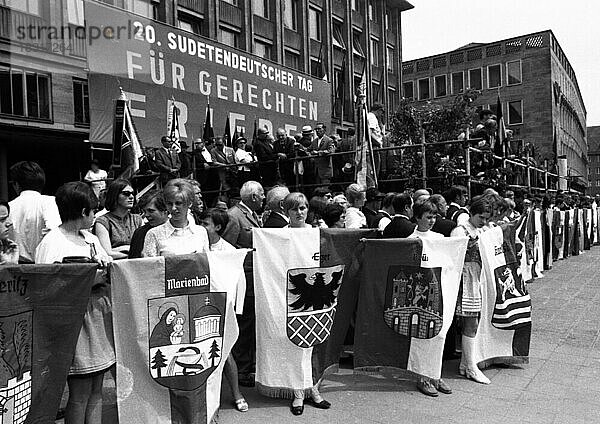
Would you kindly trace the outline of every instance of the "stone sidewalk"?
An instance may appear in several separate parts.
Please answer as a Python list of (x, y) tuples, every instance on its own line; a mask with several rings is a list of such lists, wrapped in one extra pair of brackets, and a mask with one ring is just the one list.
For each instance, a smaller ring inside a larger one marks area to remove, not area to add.
[[(490, 386), (479, 385), (457, 375), (457, 361), (444, 362), (444, 378), (454, 390), (453, 394), (429, 398), (416, 391), (414, 379), (398, 372), (386, 372), (375, 376), (353, 375), (350, 368), (342, 368), (338, 373), (327, 376), (321, 390), (325, 398), (334, 404), (330, 410), (324, 411), (307, 406), (302, 417), (293, 417), (289, 411), (288, 401), (262, 397), (253, 389), (241, 388), (250, 404), (250, 412), (240, 413), (233, 408), (228, 386), (224, 384), (219, 422), (223, 424), (334, 423), (346, 424), (359, 423), (454, 423), (458, 424), (479, 423), (493, 424), (520, 423), (600, 423), (600, 247), (595, 247), (581, 255), (557, 262), (552, 270), (546, 271), (545, 276), (529, 285), (533, 306), (533, 326), (529, 364), (521, 367), (486, 369), (485, 374), (493, 381)], [(105, 405), (104, 424), (117, 423), (114, 384), (107, 373), (105, 388)]]

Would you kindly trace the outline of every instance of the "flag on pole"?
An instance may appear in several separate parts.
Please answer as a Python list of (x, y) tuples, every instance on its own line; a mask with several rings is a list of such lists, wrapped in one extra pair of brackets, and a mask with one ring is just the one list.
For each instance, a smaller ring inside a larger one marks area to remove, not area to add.
[(368, 370), (374, 367), (386, 366), (404, 369), (438, 380), (441, 374), (443, 349), (447, 332), (453, 320), (461, 273), (467, 246), (467, 237), (436, 239), (408, 239), (366, 240), (356, 323), (354, 353), (354, 369)]
[(97, 268), (95, 264), (3, 266), (0, 270), (0, 279), (2, 286), (0, 293), (0, 423), (53, 423), (59, 408), (69, 369), (72, 361)]
[(231, 143), (233, 148), (235, 149), (236, 147), (236, 143), (239, 137), (243, 136), (238, 133), (238, 128), (236, 124), (232, 138), (232, 143)]
[(167, 134), (173, 143), (171, 149), (177, 153), (181, 152), (180, 138), (179, 123), (179, 117), (180, 109), (176, 106), (174, 98), (172, 98), (167, 120), (168, 130)]
[(220, 403), (221, 379), (223, 368), (230, 351), (238, 336), (238, 328), (234, 310), (240, 282), (244, 281), (243, 262), (248, 249), (237, 249), (232, 251), (138, 259), (113, 263), (112, 274), (113, 317), (118, 368), (117, 377), (119, 422), (131, 424), (163, 423), (184, 424), (210, 423), (215, 417)]
[(344, 54), (342, 61), (341, 68), (338, 75), (337, 82), (335, 89), (335, 109), (336, 115), (343, 119), (344, 115), (344, 110), (345, 96), (346, 86), (345, 82), (346, 78), (346, 55)]
[(377, 186), (377, 176), (375, 170), (375, 166), (371, 136), (371, 132), (369, 124), (369, 115), (366, 103), (366, 77), (365, 68), (363, 68), (363, 73), (360, 82), (358, 86), (356, 107), (357, 111), (357, 150), (355, 154), (355, 181), (359, 184), (368, 189)]
[(497, 118), (497, 130), (495, 143), (493, 147), (493, 153), (498, 156), (503, 157), (504, 149), (506, 142), (506, 130), (503, 115), (502, 109), (502, 105), (499, 94), (497, 96), (496, 114)]
[(323, 57), (323, 43), (321, 43), (318, 59), (319, 65), (319, 73), (318, 78), (322, 79), (324, 81), (328, 82), (328, 76), (326, 64)]
[(120, 173), (119, 178), (129, 179), (139, 171), (140, 160), (143, 156), (142, 146), (134, 124), (128, 104), (128, 101), (121, 89), (121, 94), (115, 105), (115, 115), (113, 129), (113, 166), (118, 169)]
[(207, 104), (206, 113), (203, 130), (203, 134), (202, 138), (206, 144), (210, 144), (213, 138), (214, 138), (214, 134), (211, 117), (211, 113), (209, 101)]
[(225, 125), (224, 134), (224, 142), (226, 146), (231, 147), (232, 147), (232, 141), (231, 130), (229, 114), (228, 114)]
[(257, 122), (255, 118), (254, 122), (254, 126), (252, 138), (252, 145), (254, 146), (257, 139)]
[(313, 228), (299, 229), (261, 229), (253, 232), (256, 315), (256, 383), (259, 392), (270, 397), (292, 398), (294, 389), (307, 391), (319, 381), (325, 369), (337, 360), (354, 311), (358, 286), (358, 257), (362, 247), (361, 238), (372, 234), (371, 230), (338, 230)]

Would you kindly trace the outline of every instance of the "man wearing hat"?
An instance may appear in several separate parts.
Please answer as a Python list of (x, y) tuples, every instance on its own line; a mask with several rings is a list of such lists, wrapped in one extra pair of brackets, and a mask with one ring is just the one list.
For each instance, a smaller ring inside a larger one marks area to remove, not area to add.
[(274, 186), (278, 181), (277, 171), (278, 166), (277, 159), (281, 156), (275, 151), (274, 138), (270, 135), (269, 130), (265, 127), (260, 127), (257, 131), (257, 138), (254, 143), (254, 151), (259, 164), (259, 171), (262, 181), (263, 186), (270, 187)]
[(293, 137), (289, 137), (284, 128), (278, 128), (276, 132), (276, 138), (274, 144), (274, 148), (280, 158), (283, 159), (279, 164), (279, 168), (281, 177), (287, 185), (292, 185), (295, 183), (294, 162), (289, 160), (284, 160), (294, 157), (295, 147), (294, 148), (295, 140)]
[[(311, 154), (311, 147), (313, 143), (314, 135), (313, 129), (309, 124), (302, 127), (301, 139), (297, 142), (299, 143), (296, 150), (296, 156), (306, 156)], [(295, 165), (295, 173), (300, 175), (303, 184), (314, 184), (314, 164), (312, 159), (310, 160), (297, 161)]]
[(322, 123), (317, 123), (315, 130), (317, 136), (313, 140), (310, 148), (313, 155), (319, 155), (314, 160), (317, 182), (319, 184), (329, 184), (331, 180), (333, 173), (332, 161), (329, 155), (335, 151), (335, 147), (332, 139), (325, 134), (326, 130), (326, 126)]

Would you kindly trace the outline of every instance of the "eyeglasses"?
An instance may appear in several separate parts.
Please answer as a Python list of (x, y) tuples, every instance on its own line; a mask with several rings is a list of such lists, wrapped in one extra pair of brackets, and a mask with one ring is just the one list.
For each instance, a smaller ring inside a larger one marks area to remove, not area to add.
[(134, 195), (134, 191), (130, 191), (124, 190), (119, 193), (123, 195), (126, 197), (132, 196)]

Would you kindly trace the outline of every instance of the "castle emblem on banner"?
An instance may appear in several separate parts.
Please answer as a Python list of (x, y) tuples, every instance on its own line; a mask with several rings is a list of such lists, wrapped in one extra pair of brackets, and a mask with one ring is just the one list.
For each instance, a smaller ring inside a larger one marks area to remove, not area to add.
[(513, 330), (531, 323), (531, 300), (521, 274), (520, 269), (516, 263), (512, 263), (498, 267), (494, 271), (494, 275), (496, 287), (496, 300), (493, 314), (491, 322), (494, 327), (505, 330)]
[(199, 294), (148, 299), (149, 371), (154, 380), (165, 387), (181, 390), (194, 390), (202, 386), (221, 361), (226, 305), (226, 293), (214, 292), (208, 292)]
[(0, 317), (0, 424), (20, 424), (25, 422), (31, 405), (31, 376), (32, 354), (32, 310), (11, 315)]
[(339, 265), (328, 267), (300, 268), (289, 270), (287, 274), (287, 333), (289, 340), (297, 346), (303, 348), (308, 348), (322, 343), (329, 337), (335, 316), (337, 301), (337, 295), (344, 275), (344, 265)]
[(443, 307), (441, 284), (441, 268), (424, 268), (417, 266), (393, 266), (389, 268), (384, 309), (384, 319), (388, 327), (397, 333), (405, 336), (423, 339), (433, 338), (439, 333), (442, 327)]

